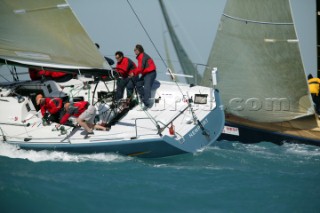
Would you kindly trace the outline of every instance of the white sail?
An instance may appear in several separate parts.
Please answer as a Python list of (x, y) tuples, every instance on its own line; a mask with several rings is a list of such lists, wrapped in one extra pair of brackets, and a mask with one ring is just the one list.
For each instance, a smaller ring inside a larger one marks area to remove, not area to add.
[(79, 23), (66, 1), (62, 0), (1, 0), (0, 13), (0, 57), (5, 64), (9, 61), (25, 65), (30, 65), (42, 67), (50, 67), (64, 69), (110, 69), (110, 67), (101, 55), (94, 44), (90, 39), (88, 35)]
[[(221, 21), (211, 52), (208, 63), (210, 67), (218, 67), (219, 71), (219, 78), (220, 82), (219, 87), (224, 104), (228, 113), (254, 121), (265, 122), (273, 122), (286, 121), (309, 115), (314, 113), (313, 107), (308, 90), (307, 83), (296, 34), (291, 14), (289, 0), (228, 0)], [(202, 85), (210, 85), (209, 79), (210, 79), (211, 70), (207, 70), (203, 79)]]

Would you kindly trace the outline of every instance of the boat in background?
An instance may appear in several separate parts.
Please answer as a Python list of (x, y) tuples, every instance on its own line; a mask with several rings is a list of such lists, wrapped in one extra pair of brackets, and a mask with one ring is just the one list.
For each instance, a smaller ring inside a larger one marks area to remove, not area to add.
[[(80, 153), (114, 152), (125, 155), (144, 157), (163, 157), (186, 153), (194, 153), (205, 148), (215, 142), (223, 130), (224, 116), (218, 91), (212, 87), (193, 86), (171, 82), (155, 82), (152, 92), (153, 104), (151, 108), (147, 110), (134, 101), (115, 102), (114, 97), (116, 89), (115, 82), (118, 77), (116, 73), (102, 56), (76, 18), (68, 4), (63, 0), (28, 0), (24, 1), (12, 0), (1, 0), (0, 15), (0, 63), (5, 64), (9, 68), (15, 80), (0, 84), (0, 141), (28, 150), (50, 150)], [(42, 94), (46, 97), (59, 97), (65, 102), (75, 102), (79, 100), (86, 100), (96, 107), (98, 113), (96, 119), (111, 126), (110, 131), (94, 131), (94, 135), (89, 135), (75, 123), (70, 125), (63, 125), (57, 128), (55, 123), (46, 124), (42, 119), (42, 115), (35, 103), (36, 94)], [(16, 77), (15, 66), (48, 70), (52, 72), (64, 72), (77, 74), (78, 78), (62, 83), (49, 80), (41, 81), (20, 81)], [(84, 75), (93, 77), (81, 77)]]
[[(213, 67), (217, 67), (219, 71), (219, 87), (226, 117), (225, 129), (218, 140), (238, 141), (244, 143), (255, 143), (267, 141), (279, 144), (286, 142), (320, 145), (320, 136), (319, 119), (315, 113), (313, 104), (309, 90), (300, 52), (299, 45), (291, 13), (290, 0), (273, 0), (269, 1), (259, 0), (255, 1), (247, 0), (242, 1), (228, 0), (225, 7), (204, 74), (198, 80), (203, 87), (211, 84), (211, 71)], [(178, 40), (162, 0), (159, 0), (163, 14), (171, 37), (173, 41)], [(180, 42), (175, 42), (175, 51), (179, 52), (183, 47)], [(178, 56), (181, 65), (185, 63), (187, 55)]]
[[(246, 143), (253, 143), (263, 141), (268, 141), (280, 144), (285, 141), (290, 142), (320, 145), (320, 136), (319, 119), (315, 112), (311, 96), (309, 92), (306, 75), (302, 61), (297, 35), (294, 24), (289, 0), (254, 1), (246, 0), (240, 2), (235, 0), (228, 0), (226, 4), (208, 62), (209, 67), (213, 65), (219, 68), (219, 76), (220, 82), (219, 87), (226, 114), (226, 126), (220, 139), (239, 141)], [(211, 71), (206, 70), (203, 79), (202, 86), (210, 83), (206, 79)]]

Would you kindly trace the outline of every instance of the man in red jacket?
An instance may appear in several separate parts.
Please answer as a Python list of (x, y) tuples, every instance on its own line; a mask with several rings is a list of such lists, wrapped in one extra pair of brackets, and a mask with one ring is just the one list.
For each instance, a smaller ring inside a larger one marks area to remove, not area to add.
[(117, 79), (117, 82), (116, 101), (118, 101), (123, 98), (124, 89), (126, 88), (127, 90), (127, 98), (131, 98), (134, 89), (134, 85), (133, 81), (137, 81), (136, 76), (134, 76), (134, 72), (136, 68), (136, 64), (130, 59), (128, 57), (124, 57), (124, 56), (123, 52), (119, 51), (118, 50), (115, 54), (116, 62), (117, 60), (116, 69), (120, 76), (121, 77)]
[(69, 103), (65, 103), (64, 108), (64, 113), (61, 119), (60, 120), (60, 124), (66, 124), (69, 118), (72, 116), (77, 118), (76, 120), (78, 124), (86, 130), (87, 134), (94, 134), (93, 131), (94, 128), (102, 130), (107, 130), (107, 128), (99, 125), (94, 125), (94, 120), (96, 115), (96, 111), (95, 107), (91, 105), (86, 101), (79, 101), (81, 102), (76, 102), (71, 104)]
[[(36, 104), (40, 106), (41, 113), (45, 121), (57, 122), (59, 117), (59, 113), (62, 108), (62, 99), (60, 98), (44, 98), (43, 95), (39, 94), (36, 97)], [(43, 123), (46, 124), (46, 122)]]
[(157, 75), (156, 70), (156, 66), (152, 58), (144, 52), (142, 45), (138, 44), (137, 44), (134, 50), (138, 62), (138, 66), (136, 70), (135, 71), (135, 75), (137, 75), (141, 74), (141, 76), (137, 82), (136, 83), (137, 90), (144, 105), (143, 109), (145, 110), (151, 107), (150, 101), (151, 95), (151, 89)]
[[(64, 106), (64, 111), (60, 120), (60, 124), (66, 124), (71, 116), (78, 118), (84, 111), (86, 111), (89, 105), (90, 104), (86, 101), (79, 101), (81, 102), (76, 102), (72, 104), (68, 103), (65, 103)], [(93, 118), (95, 117), (93, 116), (92, 116)]]

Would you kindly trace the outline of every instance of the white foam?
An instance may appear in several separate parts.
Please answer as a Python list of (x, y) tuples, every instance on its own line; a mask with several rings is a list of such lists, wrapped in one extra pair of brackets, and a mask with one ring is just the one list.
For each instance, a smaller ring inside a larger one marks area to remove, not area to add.
[(300, 144), (284, 144), (285, 150), (286, 153), (298, 155), (303, 156), (315, 157), (320, 156), (320, 151), (319, 147), (315, 146)]
[(42, 151), (24, 150), (20, 149), (16, 146), (4, 143), (0, 143), (0, 156), (3, 156), (11, 158), (20, 159), (26, 159), (33, 162), (51, 161), (60, 162), (83, 162), (87, 161), (106, 162), (119, 162), (126, 161), (132, 158), (122, 156), (115, 154), (104, 153), (94, 154), (72, 154), (64, 152), (54, 151)]

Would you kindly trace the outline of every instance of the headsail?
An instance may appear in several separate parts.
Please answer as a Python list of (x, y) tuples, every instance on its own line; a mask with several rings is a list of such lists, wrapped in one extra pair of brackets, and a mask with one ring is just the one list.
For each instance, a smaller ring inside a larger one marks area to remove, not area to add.
[(62, 70), (67, 69), (110, 69), (110, 67), (106, 62), (99, 52), (96, 47), (78, 21), (67, 3), (63, 0), (1, 0), (0, 15), (0, 58), (3, 63), (11, 62), (29, 66), (56, 68)]
[[(272, 122), (285, 121), (312, 114), (314, 113), (313, 106), (308, 91), (308, 87), (300, 53), (298, 42), (290, 10), (289, 0), (244, 0), (240, 1), (236, 0), (228, 0), (220, 24), (209, 59), (208, 63), (210, 67), (218, 67), (219, 71), (219, 75), (221, 96), (227, 112), (253, 121), (266, 122)], [(202, 85), (210, 85), (209, 78), (211, 70), (206, 70)]]
[[(169, 50), (168, 43), (165, 36), (163, 36), (164, 38), (164, 45), (166, 57), (166, 60), (168, 68), (173, 72), (171, 73), (175, 73), (175, 71), (172, 60), (171, 59)], [(176, 79), (177, 81), (179, 80), (177, 79)]]
[[(180, 42), (175, 32), (168, 14), (164, 4), (162, 0), (159, 0), (160, 5), (168, 30), (174, 46), (175, 50), (180, 62), (180, 65), (184, 73), (185, 74), (193, 76), (197, 79), (200, 79), (200, 76), (195, 68), (194, 64), (192, 63), (183, 47)], [(186, 78), (187, 83), (197, 83), (194, 79)]]

